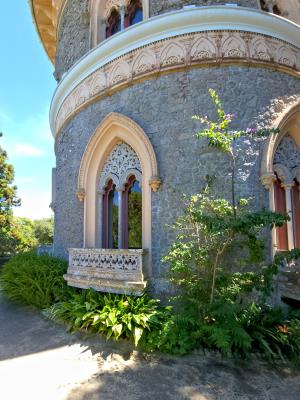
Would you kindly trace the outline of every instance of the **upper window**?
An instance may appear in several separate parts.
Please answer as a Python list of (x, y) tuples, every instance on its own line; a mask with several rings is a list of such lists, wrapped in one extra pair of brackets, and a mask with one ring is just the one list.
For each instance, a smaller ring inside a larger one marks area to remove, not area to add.
[(121, 31), (121, 17), (118, 11), (114, 8), (109, 17), (107, 21), (106, 32), (106, 38), (110, 37), (111, 36), (120, 31)]
[(131, 0), (127, 6), (121, 6), (117, 8), (113, 8), (106, 22), (106, 38), (107, 38), (122, 30), (123, 29), (142, 21), (143, 19), (143, 9), (142, 4), (140, 0)]

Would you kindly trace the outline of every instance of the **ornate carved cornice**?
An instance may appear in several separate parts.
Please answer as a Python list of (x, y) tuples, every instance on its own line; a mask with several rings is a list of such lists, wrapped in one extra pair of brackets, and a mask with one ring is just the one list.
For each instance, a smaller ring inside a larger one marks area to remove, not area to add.
[(88, 104), (125, 87), (157, 75), (195, 67), (227, 64), (268, 67), (288, 73), (296, 76), (300, 76), (300, 27), (282, 18), (263, 12), (244, 8), (214, 7), (210, 6), (177, 11), (152, 18), (118, 33), (97, 46), (84, 57), (67, 73), (58, 86), (52, 101), (50, 113), (50, 122), (53, 135), (57, 134), (68, 120)]
[(238, 64), (250, 66), (265, 66), (279, 69), (295, 74), (300, 72), (300, 50), (293, 46), (277, 39), (258, 34), (246, 32), (222, 31), (215, 31), (183, 35), (163, 40), (128, 53), (101, 67), (96, 71), (89, 75), (78, 84), (64, 100), (58, 112), (55, 124), (55, 132), (57, 133), (69, 119), (83, 107), (103, 96), (111, 94), (115, 91), (155, 75), (165, 72), (176, 71), (180, 69), (201, 66), (227, 64)]
[(56, 46), (56, 42), (57, 26), (60, 13), (63, 7), (67, 0), (28, 0), (31, 7), (33, 17), (39, 36), (47, 54), (52, 62), (53, 63), (55, 62)]

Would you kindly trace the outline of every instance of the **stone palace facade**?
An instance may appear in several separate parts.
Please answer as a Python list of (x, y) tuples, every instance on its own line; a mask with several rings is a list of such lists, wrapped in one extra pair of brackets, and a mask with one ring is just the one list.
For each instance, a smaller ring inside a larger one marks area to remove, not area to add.
[(40, 38), (55, 69), (54, 75), (58, 83), (50, 108), (50, 123), (55, 142), (56, 166), (53, 170), (53, 192), (52, 205), (55, 215), (54, 255), (69, 259), (69, 269), (65, 278), (71, 286), (115, 292), (141, 292), (147, 284), (158, 295), (167, 290), (165, 276), (167, 266), (160, 261), (172, 242), (174, 233), (168, 227), (181, 212), (182, 208), (178, 193), (195, 193), (204, 185), (206, 175), (215, 175), (219, 191), (225, 193), (228, 182), (228, 164), (226, 156), (207, 147), (205, 140), (195, 140), (195, 134), (199, 126), (191, 117), (195, 115), (214, 116), (214, 108), (208, 93), (209, 87), (217, 90), (226, 111), (237, 114), (236, 128), (256, 127), (279, 128), (281, 134), (267, 139), (243, 138), (238, 141), (238, 197), (252, 197), (255, 207), (289, 212), (291, 220), (269, 238), (271, 252), (300, 247), (300, 25), (300, 5), (298, 0), (84, 0), (30, 0), (31, 8)]

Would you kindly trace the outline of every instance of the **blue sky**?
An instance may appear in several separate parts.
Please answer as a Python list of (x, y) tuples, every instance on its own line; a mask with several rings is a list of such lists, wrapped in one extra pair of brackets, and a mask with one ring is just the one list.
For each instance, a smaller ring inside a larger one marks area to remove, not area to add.
[(0, 48), (1, 52), (0, 71), (0, 130), (4, 135), (0, 140), (0, 144), (8, 153), (10, 163), (14, 164), (15, 172), (15, 183), (18, 187), (18, 194), (22, 201), (22, 206), (15, 209), (13, 214), (34, 219), (50, 216), (52, 212), (49, 207), (51, 200), (51, 168), (55, 166), (53, 143), (48, 121), (48, 114), (51, 98), (56, 85), (53, 75), (54, 69), (43, 48), (36, 31), (27, 0), (5, 2), (1, 5), (0, 22)]

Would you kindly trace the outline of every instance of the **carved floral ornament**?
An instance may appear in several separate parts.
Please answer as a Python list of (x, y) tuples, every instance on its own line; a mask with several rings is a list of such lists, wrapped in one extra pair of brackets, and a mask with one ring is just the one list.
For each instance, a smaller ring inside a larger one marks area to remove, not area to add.
[[(117, 190), (124, 190), (124, 186), (126, 183), (130, 174), (134, 174), (140, 182), (142, 178), (140, 161), (137, 155), (131, 147), (123, 142), (119, 142), (113, 149), (106, 161), (102, 169), (99, 179), (98, 192), (103, 193), (108, 180), (112, 178), (115, 184), (116, 184)], [(152, 176), (149, 181), (149, 185), (154, 192), (158, 191), (162, 183), (161, 179), (157, 176)], [(75, 194), (80, 202), (84, 202), (86, 193), (84, 189), (79, 189)]]
[(154, 43), (135, 50), (120, 57), (98, 69), (82, 81), (64, 100), (57, 114), (55, 125), (56, 134), (76, 112), (101, 96), (105, 96), (131, 84), (135, 81), (140, 81), (154, 74), (158, 74), (164, 71), (175, 71), (181, 68), (212, 65), (223, 63), (244, 63), (248, 66), (252, 64), (275, 67), (298, 76), (300, 71), (300, 50), (294, 46), (275, 38), (255, 33), (236, 31), (212, 31), (178, 36)]
[(136, 175), (137, 179), (141, 181), (141, 167), (140, 162), (137, 155), (131, 147), (123, 142), (119, 142), (113, 149), (106, 161), (103, 167), (100, 175), (99, 184), (99, 190), (101, 191), (105, 190), (105, 187), (109, 179), (113, 179), (114, 183), (116, 184), (117, 190), (124, 190), (124, 187), (127, 182), (128, 177), (131, 173)]

